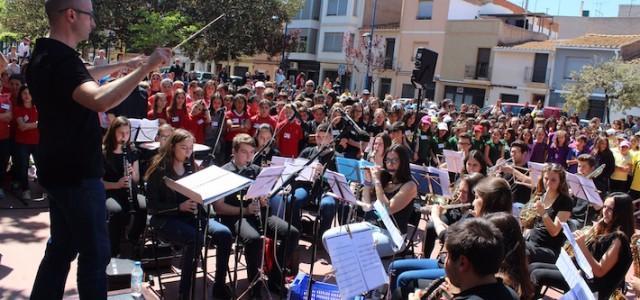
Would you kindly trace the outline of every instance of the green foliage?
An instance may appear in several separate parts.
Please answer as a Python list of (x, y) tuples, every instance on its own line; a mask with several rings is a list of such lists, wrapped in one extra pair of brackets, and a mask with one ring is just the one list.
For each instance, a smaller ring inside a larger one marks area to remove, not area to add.
[(584, 66), (580, 72), (575, 72), (571, 75), (575, 82), (565, 85), (563, 88), (569, 92), (564, 95), (565, 101), (564, 110), (571, 110), (579, 112), (585, 112), (589, 107), (589, 99), (592, 93), (603, 93), (606, 99), (607, 119), (610, 110), (623, 111), (640, 106), (640, 65), (625, 63), (619, 60), (614, 59), (595, 66), (590, 65)]
[(44, 8), (43, 1), (25, 0), (4, 0), (0, 6), (0, 23), (2, 26), (2, 32), (8, 31), (14, 33), (20, 38), (24, 36), (30, 36), (32, 39), (44, 36), (48, 31), (48, 24)]
[(183, 16), (180, 12), (175, 11), (163, 15), (156, 12), (142, 11), (141, 14), (143, 21), (129, 26), (131, 33), (131, 43), (129, 44), (133, 52), (141, 52), (150, 53), (155, 47), (172, 47), (176, 45), (185, 38), (197, 31), (200, 26), (192, 24), (187, 17)]

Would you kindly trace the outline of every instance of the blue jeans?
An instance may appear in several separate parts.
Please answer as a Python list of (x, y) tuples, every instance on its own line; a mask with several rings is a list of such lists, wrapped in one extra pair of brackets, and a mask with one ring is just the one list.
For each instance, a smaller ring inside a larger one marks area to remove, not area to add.
[(106, 267), (110, 259), (110, 246), (107, 230), (106, 215), (106, 197), (103, 183), (99, 177), (94, 179), (86, 179), (76, 186), (62, 187), (44, 187), (48, 193), (50, 201), (50, 230), (51, 234), (32, 289), (31, 299), (62, 299), (66, 281), (71, 262), (78, 256), (77, 282), (80, 299), (107, 299), (107, 288)]
[[(179, 294), (183, 297), (188, 297), (191, 287), (191, 282), (194, 269), (194, 256), (197, 250), (199, 252), (203, 243), (202, 235), (198, 235), (196, 226), (196, 222), (194, 218), (190, 216), (154, 216), (151, 221), (152, 225), (159, 223), (164, 223), (160, 226), (156, 227), (158, 234), (163, 240), (182, 247), (181, 274), (181, 278), (179, 286)], [(228, 227), (211, 219), (208, 222), (208, 232), (213, 238), (213, 242), (217, 246), (215, 283), (225, 283), (226, 275), (231, 248), (232, 238), (231, 232)], [(195, 260), (200, 258), (196, 255)]]
[(396, 274), (396, 280), (391, 280), (391, 289), (394, 290), (398, 287), (405, 288), (410, 284), (415, 282), (419, 279), (436, 279), (445, 275), (445, 270), (439, 267), (437, 259), (403, 259), (401, 260), (397, 260), (391, 263), (389, 267), (392, 274)]
[(16, 178), (22, 190), (26, 190), (29, 188), (28, 183), (28, 177), (29, 159), (30, 155), (33, 155), (34, 160), (37, 164), (37, 153), (36, 149), (38, 145), (21, 144), (17, 143), (15, 145), (15, 150), (16, 158), (15, 156), (16, 170)]
[[(321, 235), (330, 228), (336, 211), (336, 201), (333, 197), (325, 196), (321, 199), (320, 206), (320, 221), (319, 234)], [(310, 197), (308, 191), (302, 187), (294, 189), (293, 198), (294, 204), (286, 215), (292, 214), (292, 226), (298, 228), (302, 228), (301, 226), (300, 209), (309, 203)], [(286, 221), (290, 220), (284, 216), (285, 207), (282, 195), (276, 195), (269, 200), (272, 215), (278, 216)], [(288, 203), (291, 204), (292, 198), (291, 195), (288, 199)], [(343, 215), (340, 210), (339, 215)]]

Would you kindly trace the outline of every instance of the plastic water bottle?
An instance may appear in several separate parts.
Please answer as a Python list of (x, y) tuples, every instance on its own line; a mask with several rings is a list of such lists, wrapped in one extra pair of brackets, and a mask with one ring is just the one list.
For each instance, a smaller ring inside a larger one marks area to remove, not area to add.
[(135, 261), (134, 267), (131, 273), (131, 296), (137, 299), (137, 298), (141, 297), (142, 293), (142, 288), (143, 270), (142, 270), (140, 261)]

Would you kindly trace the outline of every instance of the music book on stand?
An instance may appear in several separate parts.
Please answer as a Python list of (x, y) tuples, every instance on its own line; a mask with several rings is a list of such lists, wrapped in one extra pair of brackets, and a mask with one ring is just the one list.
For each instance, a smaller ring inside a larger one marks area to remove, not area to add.
[(137, 119), (131, 118), (129, 120), (131, 127), (131, 138), (136, 140), (132, 142), (154, 142), (158, 131), (159, 124), (159, 120)]
[(198, 201), (204, 205), (210, 204), (227, 196), (243, 189), (251, 184), (253, 180), (215, 166), (211, 166), (200, 171), (187, 176), (175, 181), (166, 177), (164, 179), (168, 187), (177, 192), (182, 194), (190, 199)]
[(365, 181), (364, 168), (369, 167), (373, 167), (375, 164), (371, 162), (363, 160), (358, 160), (341, 157), (336, 157), (336, 163), (337, 171), (345, 176), (348, 181), (361, 183), (363, 185)]
[(464, 164), (464, 156), (463, 152), (453, 151), (454, 150), (443, 149), (443, 153), (447, 166), (447, 170), (450, 172), (461, 174), (463, 170)]
[(381, 260), (376, 250), (371, 229), (368, 224), (364, 223), (349, 224), (349, 231), (343, 230), (333, 234), (323, 236), (324, 241), (334, 269), (336, 273), (336, 280), (339, 290), (341, 299), (352, 299), (355, 297), (386, 284), (389, 280)]
[(257, 198), (270, 195), (275, 189), (279, 187), (276, 183), (282, 178), (283, 171), (285, 170), (285, 166), (274, 166), (270, 167), (263, 168), (252, 184), (250, 186), (245, 196), (246, 199), (250, 199)]
[(410, 168), (412, 176), (418, 185), (418, 192), (421, 194), (433, 194), (440, 195), (444, 197), (451, 197), (449, 175), (447, 170), (440, 169), (433, 167), (428, 167), (410, 164)]

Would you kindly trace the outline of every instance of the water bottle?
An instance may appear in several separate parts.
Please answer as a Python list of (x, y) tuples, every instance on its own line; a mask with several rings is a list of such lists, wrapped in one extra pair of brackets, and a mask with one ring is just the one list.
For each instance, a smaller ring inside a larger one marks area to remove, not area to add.
[(131, 273), (131, 296), (137, 299), (137, 298), (141, 297), (142, 293), (142, 288), (143, 270), (142, 270), (140, 261), (137, 261), (134, 263), (134, 267)]

